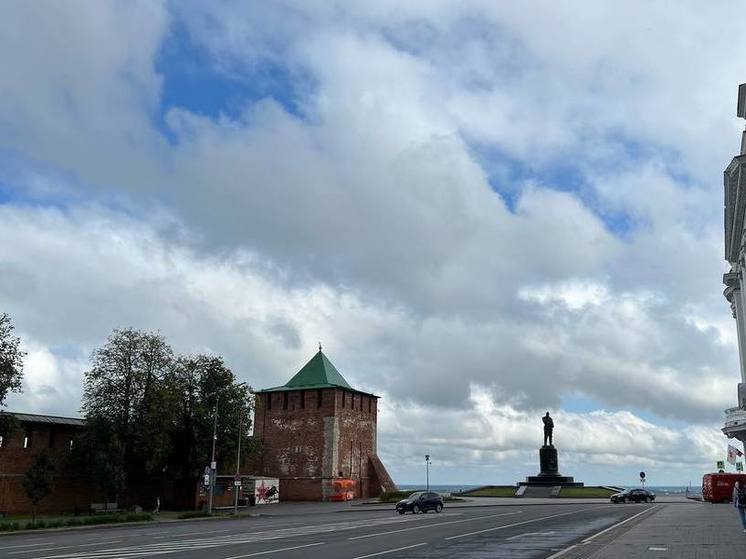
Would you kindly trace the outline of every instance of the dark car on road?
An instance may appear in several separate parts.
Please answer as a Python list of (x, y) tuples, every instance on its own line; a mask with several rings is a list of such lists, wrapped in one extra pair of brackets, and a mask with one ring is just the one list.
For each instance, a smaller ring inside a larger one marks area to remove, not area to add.
[(655, 498), (655, 494), (649, 490), (643, 489), (628, 489), (610, 496), (610, 501), (613, 503), (642, 502), (652, 502)]
[(416, 514), (420, 512), (425, 513), (432, 509), (439, 514), (444, 506), (442, 497), (438, 493), (432, 492), (423, 491), (413, 493), (406, 499), (399, 501), (396, 506), (396, 510), (400, 514), (410, 511)]

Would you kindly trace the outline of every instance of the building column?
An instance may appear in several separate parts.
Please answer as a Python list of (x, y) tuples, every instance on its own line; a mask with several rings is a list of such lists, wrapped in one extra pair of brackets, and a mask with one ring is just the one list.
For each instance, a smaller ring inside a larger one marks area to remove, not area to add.
[(741, 375), (741, 382), (746, 384), (746, 314), (744, 302), (744, 295), (739, 281), (734, 287), (732, 295), (733, 299), (734, 314), (736, 319), (740, 369)]

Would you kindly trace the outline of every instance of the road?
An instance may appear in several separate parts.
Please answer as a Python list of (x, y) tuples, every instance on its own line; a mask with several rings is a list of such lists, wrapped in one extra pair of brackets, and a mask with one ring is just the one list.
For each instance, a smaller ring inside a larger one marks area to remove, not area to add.
[(400, 516), (391, 510), (369, 511), (327, 512), (317, 507), (312, 514), (274, 514), (269, 511), (257, 517), (218, 521), (167, 523), (6, 536), (0, 538), (0, 558), (9, 559), (132, 559), (141, 557), (235, 559), (258, 557), (305, 559), (320, 557), (327, 559), (364, 559), (378, 557), (434, 558), (545, 558), (570, 545), (650, 509), (677, 505), (614, 505), (597, 503), (461, 508), (447, 509), (439, 513)]

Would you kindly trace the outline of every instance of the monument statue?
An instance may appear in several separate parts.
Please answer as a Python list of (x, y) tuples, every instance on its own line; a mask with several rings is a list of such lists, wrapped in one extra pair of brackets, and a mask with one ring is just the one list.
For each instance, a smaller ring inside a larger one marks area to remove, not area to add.
[(531, 495), (548, 497), (557, 495), (556, 491), (560, 487), (582, 487), (584, 483), (575, 481), (573, 477), (560, 474), (558, 466), (558, 451), (553, 445), (553, 435), (554, 423), (548, 411), (542, 418), (544, 429), (544, 444), (539, 450), (540, 473), (535, 476), (528, 476), (525, 480), (517, 484), (525, 489), (519, 491), (515, 496), (523, 496), (527, 488), (533, 488)]
[[(548, 411), (547, 411), (545, 416), (542, 419), (544, 426), (544, 447), (548, 446), (553, 447), (553, 442), (552, 440), (553, 436), (553, 430), (554, 426), (553, 421)], [(548, 440), (548, 445), (546, 444)]]

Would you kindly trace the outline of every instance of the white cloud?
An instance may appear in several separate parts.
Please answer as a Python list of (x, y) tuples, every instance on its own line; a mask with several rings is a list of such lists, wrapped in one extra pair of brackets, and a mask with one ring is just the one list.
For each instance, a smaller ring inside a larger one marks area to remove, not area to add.
[[(739, 141), (732, 105), (741, 65), (731, 54), (743, 40), (736, 19), (686, 3), (674, 11), (649, 4), (534, 7), (477, 2), (310, 2), (288, 5), (202, 4), (106, 4), (41, 12), (15, 2), (0, 23), (1, 157), (14, 163), (0, 178), (12, 197), (0, 207), (0, 307), (12, 313), (32, 350), (26, 396), (13, 401), (73, 413), (74, 391), (48, 391), (43, 387), (74, 382), (88, 353), (117, 325), (162, 330), (180, 351), (220, 351), (242, 377), (259, 386), (282, 383), (306, 358), (320, 338), (345, 375), (359, 386), (380, 392), (402, 422), (442, 414), (454, 423), (432, 442), (444, 450), (466, 440), (453, 464), (480, 464), (522, 456), (529, 461), (535, 409), (558, 406), (566, 394), (581, 394), (606, 410), (591, 415), (562, 411), (574, 460), (609, 464), (631, 454), (582, 446), (581, 441), (606, 433), (625, 450), (633, 438), (642, 441), (634, 460), (666, 462), (660, 455), (696, 446), (691, 465), (703, 463), (718, 436), (712, 426), (733, 397), (737, 368), (732, 320), (721, 296), (721, 167)], [(163, 81), (155, 61), (175, 22), (214, 57), (206, 61), (239, 81), (268, 62), (288, 69), (287, 93), (298, 104), (294, 113), (274, 99), (247, 100), (236, 116), (209, 117), (184, 107), (168, 107), (165, 123), (158, 123)], [(417, 436), (403, 424), (387, 444), (417, 446)], [(466, 425), (494, 449), (482, 448), (458, 426)], [(695, 422), (690, 431), (666, 427), (669, 421)], [(64, 186), (64, 209), (54, 206)]]

